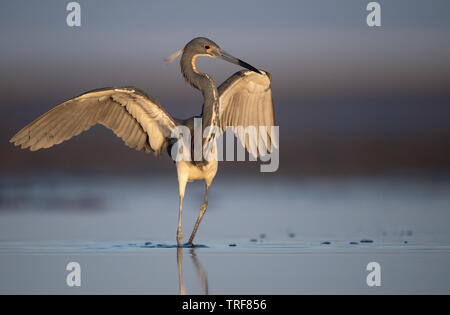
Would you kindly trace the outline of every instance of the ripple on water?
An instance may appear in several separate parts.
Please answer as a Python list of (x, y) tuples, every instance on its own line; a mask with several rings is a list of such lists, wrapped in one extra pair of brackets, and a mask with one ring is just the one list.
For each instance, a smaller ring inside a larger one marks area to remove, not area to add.
[[(214, 243), (206, 245), (202, 244), (184, 244), (180, 247), (193, 249), (202, 248), (211, 250), (215, 252), (225, 252), (230, 253), (237, 252), (265, 252), (269, 253), (284, 252), (289, 252), (298, 253), (308, 251), (322, 251), (349, 250), (353, 251), (366, 250), (443, 250), (447, 251), (450, 250), (450, 246), (444, 243), (415, 243), (411, 246), (407, 241), (401, 240), (390, 243), (382, 243), (378, 242), (376, 245), (371, 242), (358, 242), (345, 240), (341, 241), (326, 241), (318, 242), (314, 241), (286, 242), (246, 242), (242, 241), (238, 247), (238, 242), (234, 242)], [(15, 253), (40, 254), (53, 253), (79, 253), (84, 252), (88, 253), (105, 252), (151, 252), (151, 250), (179, 248), (176, 243), (168, 242), (135, 242), (126, 241), (122, 242), (0, 242), (0, 254)]]

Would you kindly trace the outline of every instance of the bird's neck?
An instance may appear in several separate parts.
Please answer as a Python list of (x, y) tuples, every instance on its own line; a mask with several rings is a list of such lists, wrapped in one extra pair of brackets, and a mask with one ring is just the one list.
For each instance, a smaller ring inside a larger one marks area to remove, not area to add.
[(204, 98), (204, 102), (202, 114), (202, 124), (203, 128), (214, 125), (218, 125), (219, 99), (219, 94), (216, 86), (213, 80), (207, 74), (199, 72), (196, 67), (196, 58), (202, 55), (190, 53), (184, 53), (180, 62), (182, 73), (187, 82), (195, 88), (201, 91)]

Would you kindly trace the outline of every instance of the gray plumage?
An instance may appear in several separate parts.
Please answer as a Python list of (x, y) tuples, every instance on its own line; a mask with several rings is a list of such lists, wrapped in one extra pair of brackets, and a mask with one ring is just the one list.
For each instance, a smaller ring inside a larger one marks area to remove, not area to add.
[(105, 88), (91, 91), (63, 103), (57, 106), (28, 125), (16, 134), (10, 141), (23, 149), (28, 148), (32, 151), (50, 147), (72, 138), (96, 124), (101, 124), (110, 129), (131, 148), (148, 152), (153, 151), (157, 153), (161, 152), (167, 144), (165, 139), (170, 138), (171, 132), (176, 125), (173, 119), (158, 102), (141, 91), (135, 88), (125, 87), (127, 88)]
[[(257, 158), (261, 152), (271, 152), (272, 147), (277, 147), (276, 139), (272, 139), (270, 127), (274, 125), (274, 112), (272, 96), (272, 92), (270, 88), (270, 74), (260, 70), (265, 75), (259, 75), (251, 71), (242, 71), (238, 72), (225, 81), (218, 89), (220, 96), (220, 105), (219, 112), (220, 126), (224, 131), (228, 126), (232, 128), (235, 133), (250, 154)], [(256, 137), (252, 137), (246, 136), (234, 127), (241, 126), (245, 128), (253, 125), (256, 129)], [(260, 126), (266, 131), (264, 136), (260, 131)]]
[[(269, 151), (278, 144), (270, 136), (270, 126), (274, 126), (274, 114), (272, 96), (270, 86), (271, 76), (266, 72), (257, 69), (225, 52), (214, 42), (206, 38), (199, 37), (192, 40), (184, 47), (180, 65), (183, 76), (188, 83), (202, 92), (204, 99), (202, 114), (202, 127), (218, 126), (224, 131), (229, 125), (249, 152), (256, 158), (265, 149)], [(177, 125), (185, 125), (192, 129), (194, 117), (184, 121), (174, 118), (154, 99), (135, 87), (120, 87), (99, 89), (88, 92), (62, 103), (33, 121), (17, 133), (10, 141), (15, 145), (35, 151), (44, 148), (48, 148), (67, 140), (87, 130), (95, 124), (100, 124), (112, 130), (130, 148), (161, 154), (171, 143), (171, 133)], [(192, 244), (196, 232), (207, 206), (208, 189), (217, 171), (217, 160), (198, 164), (193, 162), (179, 161), (177, 166), (180, 196), (179, 221), (177, 232), (177, 241), (180, 246), (182, 238), (181, 226), (182, 204), (187, 181), (204, 179), (206, 185), (205, 199), (195, 226), (188, 243)], [(251, 70), (237, 72), (217, 88), (210, 76), (197, 70), (195, 62), (198, 56), (218, 58), (240, 65)], [(254, 125), (257, 129), (256, 136), (252, 137), (239, 132), (238, 126), (246, 127)], [(259, 125), (267, 128), (260, 132)], [(206, 137), (203, 144), (212, 140)], [(260, 148), (261, 143), (265, 148)]]

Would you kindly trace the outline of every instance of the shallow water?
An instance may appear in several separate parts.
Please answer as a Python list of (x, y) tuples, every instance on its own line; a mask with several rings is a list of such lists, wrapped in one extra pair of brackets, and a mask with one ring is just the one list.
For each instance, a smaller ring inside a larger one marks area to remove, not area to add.
[[(196, 237), (197, 247), (177, 249), (175, 244), (178, 204), (176, 178), (96, 177), (35, 176), (26, 178), (0, 178), (0, 293), (126, 293), (177, 294), (181, 291), (188, 294), (278, 294), (319, 293), (450, 293), (450, 182), (442, 179), (364, 178), (342, 180), (332, 179), (316, 180), (217, 178), (210, 192), (209, 207)], [(202, 183), (188, 184), (183, 216), (183, 232), (186, 240), (198, 214), (203, 192)], [(73, 260), (81, 264), (82, 287), (69, 288), (66, 284), (66, 265)], [(381, 265), (381, 287), (369, 287), (366, 282), (368, 263), (374, 261)]]

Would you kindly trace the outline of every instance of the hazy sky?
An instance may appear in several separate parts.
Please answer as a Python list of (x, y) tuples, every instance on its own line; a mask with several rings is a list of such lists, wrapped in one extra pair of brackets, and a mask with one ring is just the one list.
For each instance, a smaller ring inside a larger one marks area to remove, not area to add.
[[(106, 86), (135, 85), (143, 89), (156, 98), (176, 116), (185, 117), (200, 112), (201, 94), (185, 84), (179, 73), (178, 61), (168, 65), (162, 60), (195, 36), (207, 36), (234, 55), (273, 74), (273, 86), (277, 117), (282, 125), (293, 127), (299, 125), (315, 128), (336, 128), (340, 130), (366, 128), (376, 130), (436, 128), (446, 130), (446, 118), (449, 114), (448, 85), (450, 78), (450, 36), (449, 1), (380, 1), (382, 8), (382, 28), (369, 28), (366, 24), (366, 6), (369, 1), (353, 0), (263, 1), (141, 1), (110, 0), (81, 1), (81, 28), (71, 28), (66, 25), (66, 1), (37, 0), (33, 1), (2, 1), (0, 13), (0, 75), (3, 110), (21, 125), (56, 104), (90, 89)], [(199, 69), (209, 73), (219, 84), (240, 67), (220, 61), (200, 58)]]

